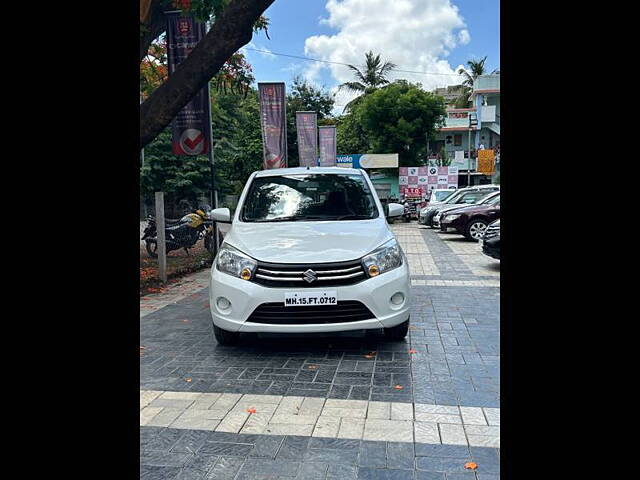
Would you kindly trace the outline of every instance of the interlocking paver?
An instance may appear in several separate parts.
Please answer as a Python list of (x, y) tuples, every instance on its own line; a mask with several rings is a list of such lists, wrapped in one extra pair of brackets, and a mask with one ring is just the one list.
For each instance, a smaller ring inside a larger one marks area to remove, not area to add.
[[(366, 336), (356, 332), (329, 338), (307, 336), (304, 342), (247, 336), (236, 346), (222, 348), (212, 338), (206, 281), (192, 283), (193, 291), (148, 297), (141, 306), (140, 404), (141, 478), (177, 479), (202, 478), (287, 478), (312, 479), (399, 478), (451, 480), (471, 478), (476, 474), (464, 470), (463, 464), (473, 459), (481, 466), (476, 480), (497, 480), (499, 473), (500, 378), (499, 365), (499, 263), (481, 255), (476, 246), (454, 235), (442, 235), (412, 224), (392, 225), (407, 255), (412, 278), (412, 323), (406, 342), (387, 342), (375, 331)], [(207, 272), (200, 272), (199, 278), (207, 280)], [(257, 413), (245, 411), (253, 406)]]

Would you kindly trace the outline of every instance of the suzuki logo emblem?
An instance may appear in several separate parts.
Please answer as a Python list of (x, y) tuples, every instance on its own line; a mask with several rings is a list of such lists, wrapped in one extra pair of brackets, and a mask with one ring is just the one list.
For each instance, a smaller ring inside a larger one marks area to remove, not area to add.
[(309, 269), (303, 273), (304, 279), (306, 282), (311, 283), (317, 280), (317, 274), (313, 270)]

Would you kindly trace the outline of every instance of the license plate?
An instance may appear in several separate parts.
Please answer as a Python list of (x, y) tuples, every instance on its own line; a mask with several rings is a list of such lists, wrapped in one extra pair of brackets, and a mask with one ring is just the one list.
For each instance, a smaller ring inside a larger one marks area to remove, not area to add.
[(324, 291), (302, 292), (285, 292), (284, 306), (310, 306), (333, 305), (337, 305), (337, 291), (323, 290)]

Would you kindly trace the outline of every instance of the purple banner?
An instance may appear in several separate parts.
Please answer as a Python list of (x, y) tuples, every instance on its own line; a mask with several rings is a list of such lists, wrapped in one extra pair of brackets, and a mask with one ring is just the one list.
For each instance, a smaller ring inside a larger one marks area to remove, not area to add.
[(283, 81), (276, 83), (258, 83), (258, 87), (260, 100), (261, 124), (263, 144), (263, 169), (283, 168), (287, 168), (287, 144), (286, 121), (286, 106), (285, 85)]
[(336, 148), (337, 141), (336, 140), (336, 128), (333, 124), (332, 126), (322, 126), (318, 127), (319, 139), (320, 163), (320, 167), (331, 166), (335, 166), (337, 153)]
[(297, 137), (299, 157), (299, 162), (300, 166), (317, 166), (317, 112), (296, 112), (296, 119)]
[[(211, 132), (208, 87), (204, 87), (178, 113), (172, 122), (172, 153), (178, 155), (199, 155), (208, 153), (211, 143)], [(176, 12), (168, 12), (167, 17), (167, 39), (168, 71), (170, 75), (174, 72), (179, 64), (184, 61), (193, 49), (206, 34), (205, 24), (197, 21), (192, 17)]]

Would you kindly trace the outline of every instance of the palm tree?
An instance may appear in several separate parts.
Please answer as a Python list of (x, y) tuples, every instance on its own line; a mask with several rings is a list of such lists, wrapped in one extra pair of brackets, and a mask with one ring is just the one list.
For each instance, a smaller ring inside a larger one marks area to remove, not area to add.
[(353, 65), (347, 65), (353, 71), (356, 81), (343, 83), (339, 86), (339, 90), (344, 88), (361, 94), (345, 106), (344, 111), (355, 106), (362, 97), (390, 83), (386, 76), (389, 72), (395, 68), (396, 64), (387, 61), (383, 63), (379, 54), (375, 55), (371, 50), (365, 54), (366, 63), (363, 71)]
[(462, 84), (464, 88), (463, 92), (456, 102), (456, 107), (461, 107), (463, 108), (469, 106), (470, 102), (470, 96), (472, 92), (474, 82), (477, 77), (486, 73), (485, 68), (485, 63), (487, 56), (478, 61), (472, 60), (467, 61), (468, 69), (460, 68), (457, 73), (464, 76), (465, 78)]

